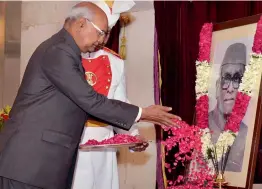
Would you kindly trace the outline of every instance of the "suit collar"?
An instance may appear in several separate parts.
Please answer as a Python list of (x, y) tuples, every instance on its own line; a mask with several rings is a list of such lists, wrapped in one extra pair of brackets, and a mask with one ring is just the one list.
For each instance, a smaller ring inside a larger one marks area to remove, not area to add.
[(67, 44), (70, 48), (71, 49), (72, 49), (75, 54), (75, 55), (79, 61), (77, 61), (77, 62), (79, 66), (80, 71), (83, 73), (84, 73), (84, 70), (81, 63), (81, 52), (80, 48), (79, 48), (71, 35), (68, 31), (63, 28), (64, 29), (61, 29), (58, 33), (58, 35), (62, 37), (66, 45)]
[(64, 37), (66, 44), (68, 44), (78, 56), (81, 55), (81, 51), (79, 47), (77, 45), (75, 41), (71, 35), (67, 30), (63, 28), (63, 29), (60, 30), (59, 34)]

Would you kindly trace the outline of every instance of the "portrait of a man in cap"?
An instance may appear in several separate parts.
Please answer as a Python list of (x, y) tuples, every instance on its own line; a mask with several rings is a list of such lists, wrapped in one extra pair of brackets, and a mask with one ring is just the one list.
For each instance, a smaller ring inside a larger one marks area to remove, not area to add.
[[(224, 55), (223, 60), (220, 67), (218, 80), (217, 78), (216, 83), (216, 94), (215, 92), (216, 102), (217, 102), (214, 109), (209, 112), (209, 127), (212, 133), (211, 139), (214, 145), (216, 143), (220, 135), (223, 131), (228, 118), (230, 116), (235, 103), (236, 98), (239, 86), (245, 70), (247, 52), (245, 44), (241, 43), (233, 43), (227, 47), (226, 51)], [(239, 132), (232, 146), (227, 163), (226, 167), (226, 171), (235, 172), (241, 172), (242, 168), (243, 161), (247, 134), (248, 128), (245, 123), (241, 122)]]

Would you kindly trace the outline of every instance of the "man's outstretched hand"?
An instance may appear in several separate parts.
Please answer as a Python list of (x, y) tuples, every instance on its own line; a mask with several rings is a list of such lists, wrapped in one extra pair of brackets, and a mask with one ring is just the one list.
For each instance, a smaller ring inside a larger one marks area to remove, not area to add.
[(173, 121), (173, 119), (177, 119), (181, 120), (181, 118), (177, 116), (170, 113), (169, 113), (172, 109), (173, 108), (157, 105), (152, 105), (148, 107), (142, 109), (142, 112), (140, 121), (144, 121), (159, 125), (170, 126), (176, 126), (176, 125)]

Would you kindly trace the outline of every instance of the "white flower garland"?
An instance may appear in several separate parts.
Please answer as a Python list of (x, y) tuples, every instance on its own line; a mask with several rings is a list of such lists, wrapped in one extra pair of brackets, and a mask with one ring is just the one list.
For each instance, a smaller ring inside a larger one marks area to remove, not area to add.
[(197, 76), (195, 89), (197, 97), (197, 99), (202, 96), (208, 94), (209, 78), (211, 68), (210, 64), (206, 61), (200, 62), (201, 61), (197, 61), (196, 64)]
[[(251, 96), (252, 91), (256, 88), (255, 83), (260, 79), (262, 60), (262, 55), (253, 53), (251, 55), (250, 62), (246, 65), (245, 72), (243, 76), (242, 81), (239, 88), (241, 92), (245, 93), (250, 96)], [(198, 99), (203, 95), (208, 94), (208, 86), (211, 69), (210, 64), (206, 61), (201, 62), (197, 61), (196, 64), (197, 72), (196, 89), (195, 87), (197, 98)], [(226, 150), (228, 146), (232, 146), (238, 133), (233, 132), (228, 130), (221, 133), (215, 145), (216, 147), (216, 152), (218, 161), (220, 161), (223, 154), (223, 146)], [(207, 153), (208, 149), (215, 147), (211, 140), (211, 134), (209, 128), (202, 129), (203, 133), (201, 138), (202, 144), (202, 151), (204, 158), (208, 161), (208, 165), (210, 169), (214, 171), (214, 170), (211, 160), (208, 160), (208, 156)]]
[(242, 79), (242, 83), (241, 83), (239, 88), (241, 91), (241, 92), (245, 93), (250, 96), (252, 91), (255, 87), (255, 85), (257, 82), (257, 80), (260, 80), (261, 69), (262, 59), (262, 55), (260, 54), (251, 53), (250, 57), (250, 61), (248, 65), (246, 67), (245, 72)]

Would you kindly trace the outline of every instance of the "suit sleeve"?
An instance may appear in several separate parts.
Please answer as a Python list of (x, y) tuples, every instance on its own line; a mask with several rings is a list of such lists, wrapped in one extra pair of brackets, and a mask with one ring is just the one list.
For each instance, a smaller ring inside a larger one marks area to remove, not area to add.
[[(124, 63), (122, 60), (121, 64), (124, 66), (122, 66), (120, 82), (119, 83), (114, 94), (114, 99), (129, 103), (127, 96), (126, 89), (126, 83), (125, 74)], [(130, 129), (129, 131), (126, 131), (122, 129), (116, 128), (114, 129), (116, 133), (121, 134), (129, 134), (135, 136), (135, 135), (139, 135), (138, 127), (138, 123), (135, 123)]]
[(95, 92), (91, 86), (86, 82), (83, 74), (80, 70), (81, 61), (79, 60), (73, 55), (68, 51), (59, 46), (56, 46), (49, 49), (46, 53), (43, 60), (41, 65), (44, 73), (47, 78), (58, 90), (69, 98), (73, 101), (80, 107), (89, 114), (111, 124), (128, 131), (133, 124), (137, 116), (139, 109), (138, 107), (133, 105), (129, 104), (116, 100), (110, 100), (106, 98), (106, 97)]

